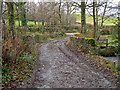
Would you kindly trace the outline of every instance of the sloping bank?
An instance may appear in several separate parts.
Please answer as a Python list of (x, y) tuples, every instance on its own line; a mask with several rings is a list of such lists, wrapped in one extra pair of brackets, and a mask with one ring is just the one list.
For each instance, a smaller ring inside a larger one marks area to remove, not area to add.
[(94, 68), (98, 71), (103, 73), (106, 78), (110, 81), (114, 83), (119, 87), (120, 85), (119, 81), (120, 77), (120, 72), (117, 71), (115, 65), (115, 63), (107, 60), (100, 56), (94, 54), (96, 53), (93, 52), (96, 52), (95, 44), (93, 43), (95, 43), (93, 39), (92, 38), (90, 39), (84, 38), (74, 37), (70, 37), (70, 38), (67, 42), (66, 44), (69, 49), (73, 52), (79, 57), (80, 56), (80, 52), (84, 52), (85, 54), (89, 59), (86, 61), (84, 62), (87, 62), (90, 66)]

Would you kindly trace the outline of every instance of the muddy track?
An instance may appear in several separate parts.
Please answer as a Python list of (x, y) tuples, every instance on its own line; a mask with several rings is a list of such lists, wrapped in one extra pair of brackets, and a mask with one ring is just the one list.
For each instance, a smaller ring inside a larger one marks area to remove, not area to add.
[(115, 86), (109, 81), (100, 73), (96, 71), (85, 62), (83, 62), (87, 60), (87, 58), (81, 52), (81, 55), (79, 57), (77, 56), (67, 48), (66, 49), (65, 43), (68, 38), (63, 39), (57, 40), (56, 40), (46, 43), (41, 44), (39, 48), (39, 52), (38, 59), (35, 64), (35, 66), (32, 77), (27, 81), (27, 87), (38, 88), (110, 88), (110, 87), (114, 88)]

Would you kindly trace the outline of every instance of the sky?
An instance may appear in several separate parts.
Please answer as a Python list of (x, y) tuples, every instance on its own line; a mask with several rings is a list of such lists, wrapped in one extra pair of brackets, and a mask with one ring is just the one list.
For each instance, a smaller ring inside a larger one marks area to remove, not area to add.
[[(56, 1), (56, 2), (60, 0), (3, 0), (9, 2), (13, 1), (17, 1), (24, 2), (26, 1), (38, 3), (39, 2), (52, 2)], [(99, 1), (104, 1), (102, 2), (107, 1), (112, 2), (107, 5), (113, 7), (118, 7), (118, 2), (120, 2), (120, 0), (96, 0)], [(113, 11), (109, 12), (108, 15), (113, 13), (113, 14), (118, 12), (118, 10), (117, 9), (113, 9)], [(68, 0), (69, 1), (78, 1), (79, 2), (84, 0)], [(94, 0), (86, 0), (84, 1), (88, 1), (88, 3)], [(67, 0), (63, 0), (62, 1), (62, 2), (65, 1)], [(79, 10), (78, 12), (80, 13)], [(102, 8), (100, 9), (102, 10)], [(101, 12), (102, 12), (103, 11), (101, 11)]]
[[(59, 0), (3, 0), (3, 1), (12, 2), (12, 1), (20, 1), (21, 2), (29, 1), (29, 2), (36, 2), (37, 3), (38, 2), (44, 1), (44, 2), (54, 2), (54, 1), (59, 1)], [(118, 4), (118, 3), (120, 0), (109, 0), (111, 2), (115, 3), (115, 4)], [(68, 0), (68, 1), (83, 1), (83, 0)], [(108, 0), (98, 0), (98, 1), (108, 1)], [(62, 0), (62, 1), (65, 1), (65, 0)], [(90, 0), (87, 0), (90, 1)], [(85, 1), (86, 1), (86, 0)], [(92, 0), (91, 1), (92, 1)]]
[[(44, 1), (52, 2), (55, 1), (60, 1), (58, 0), (29, 0), (30, 2), (34, 2), (33, 1), (37, 3), (37, 2)], [(118, 4), (118, 3), (120, 0), (110, 0), (108, 1), (112, 2), (116, 4)], [(67, 0), (70, 1), (82, 1), (80, 0)], [(102, 1), (107, 1), (109, 0), (99, 0)], [(61, 0), (63, 1), (65, 0)], [(23, 0), (23, 1), (24, 1), (25, 0)]]
[[(104, 1), (102, 2), (106, 1), (110, 1), (109, 2), (108, 6), (114, 7), (118, 6), (118, 2), (120, 2), (120, 0), (96, 0), (99, 1)], [(110, 16), (109, 15), (117, 13), (119, 11), (116, 9), (112, 9), (110, 12), (106, 13), (106, 16)], [(51, 2), (58, 1), (60, 0), (28, 0), (30, 1), (34, 1), (35, 3), (43, 1)], [(103, 12), (104, 7), (103, 9), (102, 7), (100, 11), (99, 9), (99, 13)], [(78, 2), (83, 0), (67, 0), (70, 1), (78, 1)], [(88, 3), (92, 1), (93, 0), (88, 0)], [(80, 12), (81, 11), (78, 11), (78, 15)], [(117, 17), (117, 14), (114, 16)], [(61, 0), (63, 1), (65, 0)]]

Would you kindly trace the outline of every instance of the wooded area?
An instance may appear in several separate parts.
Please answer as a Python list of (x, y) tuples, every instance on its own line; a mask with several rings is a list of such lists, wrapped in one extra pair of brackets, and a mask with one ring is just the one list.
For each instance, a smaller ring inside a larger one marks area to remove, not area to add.
[[(69, 37), (65, 33), (70, 33), (75, 34), (70, 36), (71, 37), (67, 40), (66, 45), (67, 46), (75, 47), (75, 50), (80, 50), (87, 54), (105, 57), (117, 57), (117, 61), (113, 60), (108, 62), (103, 60), (104, 59), (98, 60), (99, 62), (104, 67), (108, 67), (110, 72), (115, 74), (116, 75), (120, 75), (120, 4), (116, 5), (118, 11), (117, 13), (117, 17), (115, 14), (109, 13), (112, 12), (113, 8), (108, 8), (110, 3), (109, 1), (104, 2), (97, 0), (96, 1), (92, 0), (86, 0), (90, 2), (85, 2), (85, 0), (82, 0), (82, 2), (78, 2), (77, 0), (73, 1), (64, 0), (64, 2), (61, 0), (56, 1), (58, 2), (36, 2), (38, 3), (32, 2), (7, 2), (3, 0), (1, 0), (0, 5), (0, 21), (1, 19), (0, 26), (2, 27), (0, 30), (1, 37), (0, 38), (1, 42), (0, 43), (1, 56), (0, 60), (2, 63), (2, 78), (3, 88), (16, 87), (22, 83), (24, 79), (31, 77), (32, 76), (30, 76), (33, 71), (35, 62), (37, 60), (38, 52), (39, 45), (45, 42), (46, 42), (63, 38)], [(113, 25), (106, 25), (108, 21), (109, 24), (110, 23), (115, 24)], [(87, 22), (88, 18), (91, 23)], [(15, 81), (18, 84), (14, 84)], [(1, 60), (2, 57), (2, 62)]]

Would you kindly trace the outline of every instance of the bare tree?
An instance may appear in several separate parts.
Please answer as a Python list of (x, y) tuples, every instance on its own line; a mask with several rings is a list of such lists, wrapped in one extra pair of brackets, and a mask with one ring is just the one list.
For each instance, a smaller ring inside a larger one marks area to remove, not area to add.
[(105, 2), (105, 5), (102, 17), (101, 26), (103, 26), (104, 18), (106, 12), (107, 4), (109, 2)]

